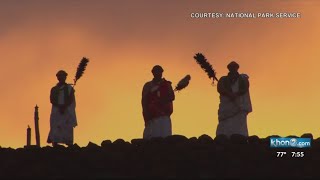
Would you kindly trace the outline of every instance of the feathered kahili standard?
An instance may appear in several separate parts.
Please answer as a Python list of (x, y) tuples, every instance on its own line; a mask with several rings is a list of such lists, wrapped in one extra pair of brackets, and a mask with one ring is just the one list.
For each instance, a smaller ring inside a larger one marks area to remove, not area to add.
[(74, 81), (74, 86), (75, 86), (77, 81), (81, 78), (84, 72), (89, 61), (90, 60), (85, 57), (84, 56), (78, 66)]
[(216, 73), (214, 69), (213, 69), (211, 64), (210, 64), (202, 53), (197, 53), (194, 57), (194, 58), (196, 61), (207, 74), (210, 79), (213, 78), (213, 83), (214, 85), (214, 80), (218, 81), (218, 79), (216, 77)]
[(188, 86), (189, 82), (191, 78), (191, 76), (190, 75), (186, 75), (183, 79), (182, 78), (176, 86), (174, 90), (175, 91), (179, 91), (183, 89)]

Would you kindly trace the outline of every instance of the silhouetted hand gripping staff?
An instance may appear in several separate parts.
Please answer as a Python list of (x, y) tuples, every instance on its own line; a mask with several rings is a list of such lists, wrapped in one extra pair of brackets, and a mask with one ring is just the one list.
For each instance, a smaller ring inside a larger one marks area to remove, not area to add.
[(68, 73), (63, 70), (58, 71), (56, 75), (58, 81), (57, 85), (52, 88), (50, 94), (50, 100), (52, 107), (50, 118), (50, 130), (47, 141), (48, 143), (52, 143), (55, 147), (58, 143), (62, 143), (68, 145), (73, 145), (73, 130), (77, 125), (77, 119), (75, 109), (76, 105), (75, 98), (75, 93), (74, 86), (79, 78), (81, 77), (84, 71), (89, 59), (83, 58), (80, 63), (78, 67), (73, 86), (66, 83)]

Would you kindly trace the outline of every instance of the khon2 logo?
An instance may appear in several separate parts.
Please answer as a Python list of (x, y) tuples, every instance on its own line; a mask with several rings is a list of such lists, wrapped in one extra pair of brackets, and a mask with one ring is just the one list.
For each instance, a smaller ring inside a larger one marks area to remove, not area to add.
[(270, 147), (273, 148), (310, 148), (311, 146), (311, 138), (270, 138)]

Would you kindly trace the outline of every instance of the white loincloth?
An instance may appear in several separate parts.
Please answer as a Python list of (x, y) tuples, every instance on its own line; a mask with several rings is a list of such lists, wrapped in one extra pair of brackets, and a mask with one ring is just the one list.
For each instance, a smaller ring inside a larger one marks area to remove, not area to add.
[(151, 120), (150, 120), (144, 130), (143, 137), (143, 139), (150, 139), (153, 137), (166, 137), (172, 135), (172, 131), (171, 120), (169, 116), (163, 116), (155, 118)]
[[(52, 108), (50, 118), (50, 130), (48, 139), (52, 142), (69, 144), (73, 144), (73, 128), (77, 126), (77, 120), (75, 110), (75, 102), (74, 102), (69, 106), (67, 107), (64, 113), (65, 114), (61, 114), (58, 107), (52, 106)], [(64, 95), (63, 90), (61, 90), (58, 97), (58, 104), (64, 104)], [(68, 87), (69, 92), (70, 94), (72, 88), (69, 84)]]
[[(233, 101), (231, 101), (228, 97), (221, 95), (220, 96), (220, 102), (219, 106), (218, 115), (219, 123), (216, 131), (216, 135), (224, 134), (225, 135), (229, 137), (233, 134), (239, 134), (244, 136), (248, 136), (247, 119), (247, 117), (248, 113), (252, 112), (252, 107), (250, 98), (249, 91), (243, 95), (238, 97)], [(234, 93), (239, 91), (239, 80), (232, 85), (232, 90)], [(244, 74), (240, 75), (248, 78), (248, 76)]]

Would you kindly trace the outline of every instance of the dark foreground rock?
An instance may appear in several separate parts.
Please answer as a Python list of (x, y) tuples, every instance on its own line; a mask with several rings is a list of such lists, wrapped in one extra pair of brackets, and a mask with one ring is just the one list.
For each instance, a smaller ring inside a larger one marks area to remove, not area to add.
[[(320, 138), (312, 140), (312, 147), (308, 149), (273, 149), (269, 147), (268, 143), (271, 136), (261, 139), (257, 136), (251, 136), (247, 138), (239, 135), (234, 135), (230, 139), (225, 136), (218, 136), (213, 139), (207, 135), (203, 135), (198, 138), (194, 137), (189, 139), (180, 135), (173, 135), (175, 136), (164, 138), (154, 138), (148, 141), (141, 139), (133, 139), (130, 143), (120, 139), (113, 142), (106, 140), (102, 142), (100, 146), (91, 142), (85, 147), (80, 147), (76, 144), (67, 148), (62, 146), (56, 147), (52, 147), (48, 146), (40, 148), (0, 148), (0, 179), (7, 177), (13, 178), (32, 177), (52, 179), (61, 178), (121, 178), (132, 177), (149, 178), (153, 177), (182, 178), (276, 178), (280, 177), (309, 178), (320, 178), (319, 168), (320, 158)], [(292, 152), (303, 152), (304, 157), (292, 157)], [(282, 157), (277, 157), (278, 151), (287, 153)], [(313, 138), (311, 134), (304, 134), (303, 137)]]

